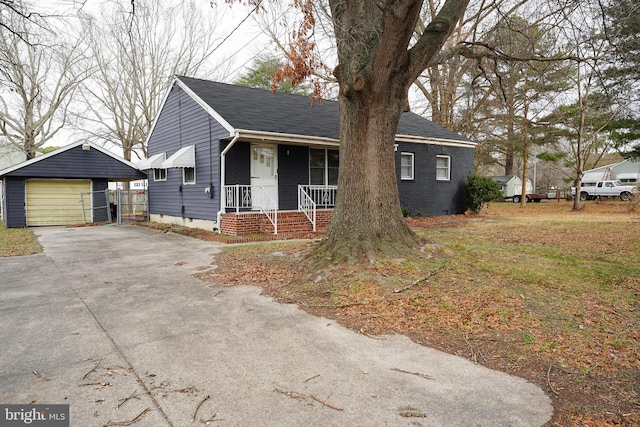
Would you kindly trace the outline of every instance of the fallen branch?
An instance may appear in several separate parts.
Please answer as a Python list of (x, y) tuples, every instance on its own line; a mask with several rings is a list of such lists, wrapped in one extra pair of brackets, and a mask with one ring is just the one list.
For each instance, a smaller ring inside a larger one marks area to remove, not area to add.
[(308, 305), (304, 304), (308, 307), (313, 308), (334, 308), (338, 309), (345, 308), (353, 306), (363, 306), (368, 304), (366, 303), (359, 302), (355, 302), (353, 303), (349, 303), (337, 305), (335, 304), (324, 304)]
[(412, 283), (408, 285), (398, 289), (393, 290), (394, 293), (400, 293), (410, 289), (422, 282), (426, 281), (429, 278), (439, 273), (444, 271), (449, 270), (457, 266), (457, 262), (456, 264), (448, 266), (444, 265), (430, 272), (425, 276), (418, 279)]
[(91, 374), (97, 370), (97, 369), (100, 365), (102, 361), (102, 359), (99, 359), (93, 368), (85, 374), (82, 378), (82, 380), (84, 380)]
[(428, 416), (424, 413), (423, 413), (415, 411), (404, 411), (400, 413), (400, 416), (408, 418), (425, 418)]
[(219, 414), (215, 413), (209, 418), (210, 419), (205, 420), (201, 418), (200, 421), (202, 423), (206, 425), (207, 425), (212, 422), (224, 421), (224, 419), (215, 419), (215, 417)]
[(311, 377), (303, 381), (303, 383), (306, 383), (316, 378), (320, 377), (320, 374), (318, 374), (316, 375)]
[(364, 331), (364, 328), (361, 328), (359, 331), (359, 332), (367, 337), (375, 340), (379, 340), (381, 341), (385, 340), (385, 338), (372, 335), (369, 334)]
[(137, 398), (137, 394), (135, 390), (134, 390), (131, 395), (119, 401), (116, 407), (117, 410), (119, 410), (121, 406), (122, 406), (128, 401), (133, 398)]
[(39, 372), (40, 371), (35, 370), (31, 372), (38, 378), (44, 381), (50, 381), (50, 378), (48, 378)]
[(113, 385), (111, 383), (101, 382), (96, 382), (92, 383), (82, 383), (77, 386), (97, 386), (108, 387)]
[(209, 399), (210, 399), (210, 395), (206, 395), (200, 402), (197, 406), (195, 410), (191, 419), (191, 422), (193, 422), (196, 418), (198, 412), (203, 403)]
[(471, 353), (472, 359), (475, 365), (476, 363), (477, 365), (477, 357), (472, 345), (471, 344), (468, 340), (468, 336), (466, 335), (465, 334), (464, 340), (465, 342), (468, 346)]
[(363, 306), (368, 304), (366, 303), (354, 302), (356, 303), (351, 303), (343, 304), (335, 306), (335, 308), (345, 308), (353, 306)]
[(290, 391), (286, 391), (275, 388), (274, 391), (281, 394), (285, 395), (288, 397), (296, 399), (304, 399), (304, 395), (301, 394), (296, 392)]
[(313, 395), (310, 395), (311, 398), (316, 401), (320, 403), (325, 406), (338, 411), (343, 411), (344, 409), (332, 405), (320, 399)]
[(118, 426), (129, 426), (137, 422), (145, 416), (150, 410), (150, 408), (147, 408), (144, 410), (134, 418), (132, 420), (128, 421), (120, 422), (115, 422), (109, 421), (103, 426), (105, 427)]
[(286, 300), (297, 305), (308, 307), (308, 305), (307, 304), (303, 302), (287, 296), (279, 296), (276, 298), (280, 301), (281, 300)]
[(546, 378), (547, 384), (550, 390), (557, 396), (559, 396), (559, 394), (553, 387), (550, 380), (550, 373), (553, 366), (553, 364), (550, 364), (547, 372), (547, 376)]
[(391, 370), (403, 373), (419, 376), (419, 377), (430, 380), (434, 380), (434, 378), (428, 375), (417, 372), (413, 372), (404, 370), (397, 368), (391, 368)]

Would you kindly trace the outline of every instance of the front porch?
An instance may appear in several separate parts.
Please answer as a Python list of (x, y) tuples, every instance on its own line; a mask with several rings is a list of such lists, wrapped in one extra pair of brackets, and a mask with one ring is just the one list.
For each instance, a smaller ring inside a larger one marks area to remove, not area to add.
[(337, 186), (323, 185), (298, 185), (298, 210), (279, 210), (273, 196), (275, 188), (259, 185), (226, 185), (224, 189), (225, 202), (224, 211), (221, 215), (219, 229), (222, 234), (240, 236), (254, 234), (302, 235), (315, 232), (328, 226), (331, 219), (336, 198)]

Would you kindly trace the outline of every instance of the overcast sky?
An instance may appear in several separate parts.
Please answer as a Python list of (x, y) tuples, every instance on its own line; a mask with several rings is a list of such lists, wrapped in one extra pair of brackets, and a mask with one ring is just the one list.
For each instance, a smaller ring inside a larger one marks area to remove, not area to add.
[[(237, 4), (230, 6), (221, 1), (213, 8), (208, 0), (200, 0), (196, 3), (202, 10), (203, 15), (211, 18), (217, 24), (210, 30), (214, 32), (216, 51), (209, 64), (201, 70), (199, 77), (222, 81), (231, 83), (250, 67), (255, 57), (262, 53), (274, 50), (273, 45), (268, 37), (264, 34), (254, 18), (256, 14), (253, 8)], [(67, 31), (74, 32), (79, 31), (80, 23), (75, 17), (80, 9), (93, 15), (98, 15), (101, 9), (108, 6), (114, 0), (61, 0), (57, 1), (43, 0), (36, 0), (31, 2), (34, 12), (48, 15), (63, 16)], [(63, 146), (73, 142), (80, 137), (80, 132), (73, 132), (68, 126), (63, 129), (51, 140), (47, 142), (44, 146)], [(161, 0), (163, 4), (168, 3), (179, 5), (181, 0)], [(104, 147), (110, 149), (120, 155), (122, 151), (117, 147)], [(125, 7), (129, 6), (130, 0), (120, 0)]]

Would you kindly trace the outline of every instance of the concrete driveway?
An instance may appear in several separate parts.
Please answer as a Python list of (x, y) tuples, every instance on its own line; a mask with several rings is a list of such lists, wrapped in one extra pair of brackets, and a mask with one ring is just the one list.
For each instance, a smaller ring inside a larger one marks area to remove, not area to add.
[(525, 381), (416, 344), (401, 336), (367, 337), (339, 326), (333, 321), (308, 315), (292, 305), (280, 304), (260, 295), (259, 288), (244, 286), (224, 288), (193, 278), (192, 273), (209, 267), (220, 245), (136, 227), (107, 226), (84, 228), (34, 228), (45, 253), (26, 257), (0, 258), (0, 403), (70, 404), (71, 426), (131, 425), (137, 427), (213, 425), (228, 426), (543, 426), (553, 413), (549, 398), (537, 387)]

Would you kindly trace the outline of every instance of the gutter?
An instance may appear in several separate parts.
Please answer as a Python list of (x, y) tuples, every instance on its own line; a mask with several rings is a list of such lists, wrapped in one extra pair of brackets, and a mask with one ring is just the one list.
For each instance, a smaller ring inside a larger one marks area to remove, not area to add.
[(221, 186), (220, 195), (220, 210), (216, 213), (216, 218), (218, 226), (218, 233), (221, 234), (221, 216), (224, 211), (226, 203), (225, 181), (226, 169), (226, 155), (240, 137), (240, 133), (236, 130), (233, 138), (230, 142), (225, 148), (220, 155), (221, 160), (220, 167), (220, 174), (221, 172), (220, 181)]
[(456, 146), (470, 148), (475, 148), (478, 144), (475, 142), (468, 140), (458, 140), (438, 138), (433, 138), (418, 136), (397, 134), (395, 137), (396, 144), (398, 142), (406, 142), (420, 144), (427, 144), (447, 146)]
[(281, 144), (313, 146), (332, 146), (339, 147), (339, 140), (327, 137), (322, 137), (272, 132), (241, 129), (235, 129), (236, 134), (241, 133), (244, 140), (251, 141), (257, 141)]

